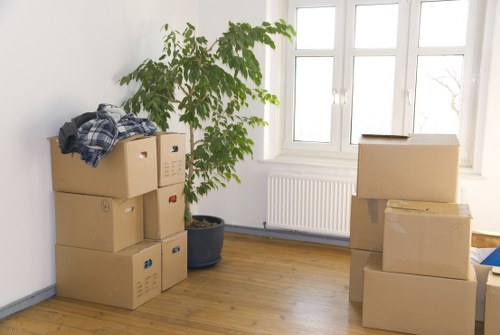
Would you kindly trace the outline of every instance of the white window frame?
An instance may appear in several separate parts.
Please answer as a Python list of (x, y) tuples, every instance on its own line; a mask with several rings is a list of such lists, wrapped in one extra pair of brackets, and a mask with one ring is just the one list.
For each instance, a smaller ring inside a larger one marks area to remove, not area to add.
[[(348, 22), (353, 22), (346, 28), (346, 41), (345, 64), (346, 62), (344, 79), (345, 105), (343, 109), (343, 125), (342, 129), (343, 151), (352, 152), (357, 152), (357, 145), (350, 144), (350, 134), (352, 118), (351, 110), (353, 77), (354, 58), (358, 56), (395, 56), (395, 62), (394, 94), (393, 109), (393, 119), (392, 132), (395, 134), (401, 134), (402, 130), (403, 109), (405, 97), (400, 91), (398, 95), (397, 87), (401, 87), (406, 77), (406, 60), (404, 57), (404, 53), (408, 46), (407, 36), (408, 24), (403, 18), (408, 10), (408, 5), (406, 1), (390, 0), (382, 0), (374, 2), (373, 0), (348, 0), (346, 16)], [(397, 47), (392, 49), (354, 49), (354, 41), (355, 7), (358, 5), (371, 5), (374, 4), (399, 4), (398, 26)]]
[[(335, 6), (336, 10), (335, 41), (335, 46), (333, 50), (296, 50), (294, 45), (289, 44), (287, 52), (287, 70), (289, 81), (287, 81), (290, 85), (287, 89), (287, 101), (286, 105), (291, 107), (287, 109), (291, 112), (291, 117), (285, 117), (286, 126), (285, 127), (285, 139), (284, 150), (311, 150), (319, 152), (327, 152), (334, 153), (340, 151), (340, 139), (335, 139), (330, 143), (294, 142), (293, 137), (294, 119), (295, 73), (295, 63), (296, 57), (307, 56), (330, 56), (334, 58), (334, 73), (343, 73), (343, 64), (337, 60), (342, 59), (343, 49), (343, 45), (337, 46), (339, 41), (343, 41), (343, 27), (345, 26), (343, 18), (336, 14), (341, 10), (342, 12), (344, 7), (341, 0), (315, 0), (313, 3), (309, 0), (290, 0), (288, 14), (289, 20), (296, 28), (296, 12), (298, 8), (321, 7)], [(332, 104), (332, 116), (331, 123), (332, 135), (336, 130), (336, 125), (340, 124), (341, 117), (338, 104)], [(340, 74), (333, 83), (334, 90), (338, 90), (341, 85), (341, 78)]]
[[(286, 55), (286, 96), (284, 106), (285, 114), (282, 125), (283, 137), (282, 156), (294, 156), (306, 161), (313, 157), (334, 160), (355, 160), (357, 156), (357, 145), (350, 145), (352, 71), (354, 56), (396, 55), (393, 127), (393, 134), (407, 134), (413, 131), (413, 108), (410, 100), (415, 89), (415, 81), (407, 74), (412, 73), (416, 76), (416, 60), (419, 55), (435, 52), (438, 48), (417, 48), (415, 38), (418, 38), (418, 19), (421, 2), (437, 1), (441, 0), (290, 0), (288, 8), (288, 22), (295, 25), (297, 8), (305, 7), (336, 6), (335, 50), (331, 51), (307, 50), (295, 50), (295, 45), (288, 44)], [(486, 98), (484, 82), (479, 88), (479, 75), (484, 72), (482, 62), (490, 59), (482, 54), (487, 50), (484, 46), (487, 31), (491, 30), (493, 23), (491, 19), (483, 25), (481, 21), (486, 21), (486, 7), (492, 0), (469, 0), (469, 24), (466, 48), (439, 48), (445, 51), (461, 51), (464, 55), (464, 78), (462, 90), (462, 102), (461, 110), (459, 138), (461, 145), (461, 165), (474, 173), (478, 173), (480, 168), (479, 159), (482, 148), (482, 133), (484, 116), (477, 110)], [(340, 103), (332, 105), (332, 135), (342, 134), (340, 138), (334, 136), (331, 143), (293, 142), (295, 75), (295, 57), (328, 55), (334, 57), (334, 71), (337, 75), (333, 84), (334, 90)], [(397, 49), (354, 49), (354, 9), (356, 5), (384, 4), (399, 3)], [(345, 22), (351, 23), (348, 27)]]
[[(468, 25), (472, 28), (468, 28), (465, 47), (418, 47), (418, 29), (419, 27), (417, 18), (420, 16), (421, 2), (434, 2), (443, 0), (412, 0), (411, 4), (413, 17), (411, 19), (410, 35), (408, 58), (408, 72), (416, 75), (417, 65), (417, 60), (419, 56), (446, 54), (464, 54), (464, 68), (461, 98), (462, 102), (466, 102), (461, 104), (461, 116), (459, 120), (459, 134), (461, 166), (468, 167), (472, 167), (473, 153), (474, 133), (474, 121), (477, 115), (474, 101), (477, 97), (478, 93), (473, 85), (478, 79), (479, 68), (480, 62), (475, 59), (476, 42), (479, 37), (480, 28), (476, 19), (478, 14), (480, 0), (469, 1), (469, 8)], [(413, 117), (412, 102), (410, 101), (414, 96), (416, 81), (408, 76), (406, 84), (407, 93), (407, 102), (405, 106), (405, 120), (404, 129), (413, 130)]]

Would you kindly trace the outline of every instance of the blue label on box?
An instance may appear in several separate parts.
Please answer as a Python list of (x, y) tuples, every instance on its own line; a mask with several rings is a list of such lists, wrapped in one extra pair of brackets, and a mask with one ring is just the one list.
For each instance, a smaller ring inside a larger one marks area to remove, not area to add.
[(144, 269), (146, 269), (152, 266), (153, 264), (153, 263), (152, 259), (149, 259), (145, 261), (144, 264)]

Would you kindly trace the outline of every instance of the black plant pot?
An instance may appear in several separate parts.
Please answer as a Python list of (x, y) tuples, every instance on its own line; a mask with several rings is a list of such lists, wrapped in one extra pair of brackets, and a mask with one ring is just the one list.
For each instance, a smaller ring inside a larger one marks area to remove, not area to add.
[(224, 220), (220, 218), (212, 216), (196, 215), (192, 218), (200, 221), (204, 220), (219, 223), (213, 227), (197, 228), (187, 228), (188, 234), (188, 268), (194, 269), (201, 268), (205, 268), (216, 264), (220, 261), (224, 238)]

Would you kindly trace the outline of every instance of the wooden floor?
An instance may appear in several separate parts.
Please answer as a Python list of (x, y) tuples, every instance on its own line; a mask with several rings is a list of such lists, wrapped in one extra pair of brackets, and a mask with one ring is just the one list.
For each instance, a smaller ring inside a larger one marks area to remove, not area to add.
[(22, 334), (86, 335), (91, 334), (108, 335), (196, 334), (308, 334), (396, 334), (388, 332), (361, 327), (361, 305), (349, 303), (348, 298), (349, 266), (350, 258), (348, 249), (324, 245), (267, 238), (226, 232), (222, 263), (209, 269), (190, 271), (187, 279), (133, 311), (96, 304), (55, 297), (14, 315), (0, 322), (0, 334)]

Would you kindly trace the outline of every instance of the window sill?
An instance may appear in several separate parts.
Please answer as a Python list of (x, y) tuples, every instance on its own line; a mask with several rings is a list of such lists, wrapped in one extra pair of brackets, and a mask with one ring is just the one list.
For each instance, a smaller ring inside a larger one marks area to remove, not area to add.
[[(328, 157), (311, 154), (301, 153), (283, 153), (274, 157), (273, 157), (260, 160), (259, 162), (266, 164), (280, 164), (288, 166), (333, 169), (337, 172), (343, 171), (340, 173), (343, 175), (355, 177), (357, 173), (357, 154), (347, 155), (340, 157)], [(480, 174), (470, 167), (459, 167), (459, 178), (465, 180), (482, 180), (485, 178)]]
[(296, 154), (284, 153), (273, 157), (261, 160), (261, 162), (265, 163), (280, 164), (293, 165), (334, 168), (350, 170), (356, 172), (357, 168), (357, 155), (350, 155), (344, 158), (334, 157), (322, 157), (317, 155), (305, 154)]

